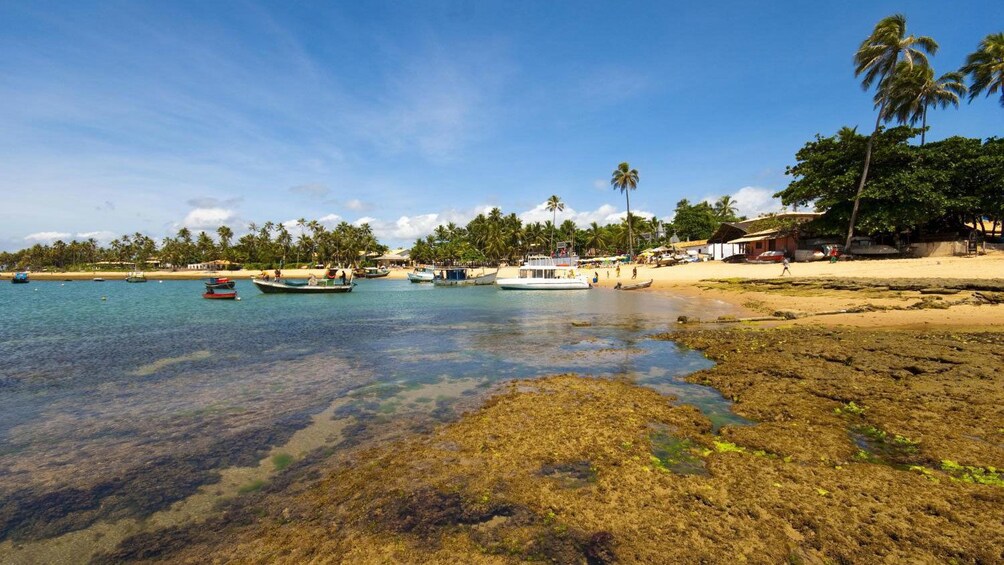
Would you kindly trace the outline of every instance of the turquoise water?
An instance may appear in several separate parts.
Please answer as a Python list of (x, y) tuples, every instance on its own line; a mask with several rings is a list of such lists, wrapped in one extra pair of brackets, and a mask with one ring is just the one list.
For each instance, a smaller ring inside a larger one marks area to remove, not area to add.
[[(351, 294), (316, 296), (260, 294), (248, 281), (238, 281), (241, 302), (202, 300), (200, 281), (173, 281), (130, 284), (119, 281), (34, 282), (29, 285), (0, 285), (0, 501), (0, 539), (43, 539), (103, 520), (148, 514), (212, 481), (215, 469), (254, 463), (270, 445), (279, 445), (314, 414), (341, 398), (354, 398), (340, 413), (361, 419), (393, 417), (400, 403), (383, 402), (398, 392), (436, 384), (448, 392), (452, 381), (474, 383), (455, 394), (472, 395), (501, 380), (568, 372), (590, 375), (624, 375), (701, 408), (717, 424), (741, 422), (714, 389), (682, 382), (681, 376), (711, 365), (702, 355), (646, 336), (672, 327), (679, 314), (704, 317), (725, 306), (652, 295), (599, 290), (558, 292), (504, 292), (493, 288), (437, 288), (400, 281), (361, 281)], [(442, 393), (417, 400), (434, 404), (433, 416), (450, 417), (451, 394)]]

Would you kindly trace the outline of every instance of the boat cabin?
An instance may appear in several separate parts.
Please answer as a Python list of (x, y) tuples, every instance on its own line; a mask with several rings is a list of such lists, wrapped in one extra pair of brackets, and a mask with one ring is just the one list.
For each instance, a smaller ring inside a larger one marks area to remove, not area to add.
[(454, 267), (452, 268), (443, 268), (438, 276), (441, 280), (452, 281), (463, 281), (468, 279), (468, 272), (466, 268), (460, 268)]

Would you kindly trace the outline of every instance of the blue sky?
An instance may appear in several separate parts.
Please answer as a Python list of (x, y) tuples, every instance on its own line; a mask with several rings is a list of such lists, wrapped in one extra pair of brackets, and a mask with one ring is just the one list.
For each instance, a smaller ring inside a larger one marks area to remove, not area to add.
[[(485, 207), (498, 206), (532, 221), (549, 218), (541, 203), (555, 193), (569, 206), (564, 215), (581, 223), (613, 221), (624, 209), (624, 198), (608, 186), (611, 170), (626, 159), (642, 177), (631, 209), (669, 218), (678, 200), (735, 195), (747, 215), (777, 208), (768, 196), (788, 183), (783, 173), (798, 148), (817, 133), (831, 134), (845, 124), (868, 130), (875, 119), (870, 100), (853, 75), (852, 52), (880, 18), (899, 11), (907, 15), (910, 33), (934, 36), (942, 48), (932, 62), (937, 74), (957, 68), (985, 35), (1004, 30), (1003, 2), (600, 2), (7, 2), (0, 5), (0, 248), (12, 249), (61, 237), (107, 237), (139, 231), (154, 237), (172, 234), (181, 226), (212, 230), (223, 221), (240, 233), (245, 223), (306, 219), (370, 221), (386, 244), (408, 244), (443, 221), (465, 222)], [(1004, 111), (994, 98), (931, 114), (929, 140), (954, 135), (985, 137), (1003, 135)]]

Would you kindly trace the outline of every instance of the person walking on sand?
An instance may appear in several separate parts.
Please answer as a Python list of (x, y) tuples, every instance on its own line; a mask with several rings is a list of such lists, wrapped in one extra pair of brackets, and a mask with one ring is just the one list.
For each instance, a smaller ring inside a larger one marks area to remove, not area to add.
[(783, 268), (782, 272), (780, 276), (784, 276), (785, 272), (789, 275), (793, 275), (792, 274), (789, 268), (789, 260), (787, 256), (786, 255), (783, 259), (782, 264), (783, 264)]
[(620, 264), (618, 264), (615, 271), (616, 273), (616, 278), (619, 278), (620, 276), (621, 271)]
[(632, 272), (632, 279), (636, 279), (637, 277), (637, 267), (633, 267)]

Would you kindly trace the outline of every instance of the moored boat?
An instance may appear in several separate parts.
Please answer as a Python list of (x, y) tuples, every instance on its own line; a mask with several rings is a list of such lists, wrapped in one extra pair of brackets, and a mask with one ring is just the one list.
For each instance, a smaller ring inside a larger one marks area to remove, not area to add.
[(310, 294), (343, 293), (352, 291), (354, 283), (348, 281), (344, 283), (338, 279), (312, 279), (301, 281), (287, 279), (269, 280), (261, 278), (256, 278), (251, 281), (262, 293), (287, 293)]
[(25, 284), (29, 283), (29, 276), (27, 272), (16, 272), (11, 280), (11, 284)]
[(226, 300), (232, 300), (237, 298), (237, 291), (229, 292), (217, 292), (213, 289), (209, 289), (201, 296), (205, 299)]
[(436, 274), (435, 268), (431, 266), (423, 266), (421, 267), (417, 267), (411, 272), (407, 273), (408, 280), (413, 283), (432, 282), (434, 281)]
[(390, 272), (389, 269), (384, 268), (370, 267), (365, 267), (362, 272), (361, 276), (368, 279), (373, 278), (379, 278), (388, 276)]
[(433, 282), (434, 286), (487, 286), (495, 283), (497, 275), (497, 271), (490, 273), (484, 273), (480, 275), (473, 275), (470, 269), (462, 267), (444, 267), (440, 272), (435, 275)]
[(105, 280), (104, 278), (100, 277), (95, 277), (91, 280), (93, 280), (93, 282), (104, 282)]
[(616, 290), (634, 290), (647, 288), (651, 286), (653, 282), (653, 279), (637, 283), (633, 283), (625, 284), (619, 283), (613, 288)]
[(126, 278), (125, 281), (129, 283), (143, 283), (147, 282), (147, 278), (143, 272), (134, 271), (129, 273)]
[(207, 280), (204, 283), (207, 289), (231, 289), (235, 288), (235, 281), (225, 277), (212, 277)]
[(501, 289), (510, 290), (585, 290), (591, 288), (587, 276), (581, 272), (577, 272), (577, 261), (575, 257), (567, 257), (555, 258), (544, 256), (530, 256), (519, 269), (518, 276), (514, 278), (497, 279), (496, 283)]

